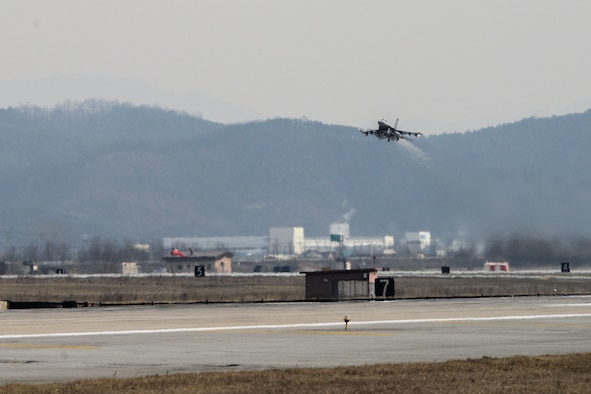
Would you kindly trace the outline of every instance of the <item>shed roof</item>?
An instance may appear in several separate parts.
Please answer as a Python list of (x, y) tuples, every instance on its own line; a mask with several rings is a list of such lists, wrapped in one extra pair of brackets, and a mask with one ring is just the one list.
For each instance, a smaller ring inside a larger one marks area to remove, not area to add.
[(193, 262), (213, 260), (224, 258), (224, 257), (231, 258), (233, 257), (233, 253), (228, 251), (194, 251), (193, 254), (189, 254), (184, 256), (164, 256), (163, 260), (167, 262)]
[(373, 268), (369, 268), (365, 269), (361, 269), (341, 270), (333, 270), (315, 271), (301, 272), (301, 274), (310, 275), (310, 276), (319, 275), (340, 275), (350, 273), (348, 274), (361, 273), (368, 273), (377, 272), (377, 269)]

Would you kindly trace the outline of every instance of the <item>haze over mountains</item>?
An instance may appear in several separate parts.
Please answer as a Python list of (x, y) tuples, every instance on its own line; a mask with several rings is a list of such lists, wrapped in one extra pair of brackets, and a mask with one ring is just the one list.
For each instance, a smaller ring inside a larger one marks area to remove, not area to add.
[(0, 179), (3, 185), (0, 202), (0, 237), (5, 241), (59, 236), (78, 241), (93, 236), (146, 240), (170, 236), (266, 235), (272, 226), (303, 226), (307, 236), (327, 236), (330, 223), (348, 221), (352, 235), (393, 235), (399, 240), (406, 231), (427, 230), (447, 243), (458, 237), (479, 240), (498, 233), (519, 232), (552, 235), (589, 235), (591, 211), (591, 158), (591, 112), (538, 119), (534, 118), (466, 133), (432, 135), (398, 143), (382, 141), (358, 133), (354, 127), (324, 124), (304, 119), (279, 119), (226, 125), (159, 108), (92, 100), (79, 104), (66, 104), (50, 109), (24, 107), (0, 109)]

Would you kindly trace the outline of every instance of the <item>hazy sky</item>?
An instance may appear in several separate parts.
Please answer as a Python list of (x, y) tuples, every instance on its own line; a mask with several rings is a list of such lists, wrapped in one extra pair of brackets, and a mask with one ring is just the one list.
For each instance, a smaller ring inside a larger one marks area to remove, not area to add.
[(464, 131), (537, 116), (551, 116), (591, 109), (591, 22), (591, 2), (586, 0), (452, 0), (442, 1), (260, 0), (120, 1), (9, 0), (0, 2), (0, 108), (27, 103), (49, 107), (66, 100), (80, 101), (89, 98), (102, 98), (181, 110), (225, 123), (280, 117), (294, 117), (359, 127), (371, 127), (378, 118), (400, 119), (400, 128), (428, 133)]

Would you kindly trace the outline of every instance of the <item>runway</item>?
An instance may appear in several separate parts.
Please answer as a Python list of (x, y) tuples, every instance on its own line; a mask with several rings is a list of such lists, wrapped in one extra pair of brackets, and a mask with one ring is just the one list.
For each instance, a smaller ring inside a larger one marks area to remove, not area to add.
[[(591, 352), (591, 297), (550, 297), (452, 299), (374, 302), (233, 304), (204, 305), (34, 310), (10, 310), (0, 313), (0, 382), (56, 382), (99, 377), (124, 377), (185, 372), (302, 367), (319, 367), (494, 357)], [(345, 315), (350, 319), (345, 331)]]

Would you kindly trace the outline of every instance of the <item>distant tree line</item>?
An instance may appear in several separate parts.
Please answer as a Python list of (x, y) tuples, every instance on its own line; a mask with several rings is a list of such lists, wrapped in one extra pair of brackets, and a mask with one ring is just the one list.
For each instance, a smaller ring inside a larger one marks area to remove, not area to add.
[(9, 261), (13, 262), (24, 261), (40, 262), (44, 261), (59, 262), (73, 261), (79, 263), (117, 263), (125, 261), (141, 261), (160, 260), (165, 252), (160, 240), (154, 240), (146, 244), (137, 243), (127, 239), (122, 241), (107, 238), (95, 237), (90, 239), (78, 249), (73, 248), (69, 243), (50, 240), (41, 241), (37, 238), (25, 245), (20, 252), (15, 245), (9, 245), (0, 251), (0, 261)]
[(555, 237), (535, 235), (517, 234), (513, 234), (504, 237), (500, 236), (493, 237), (487, 242), (486, 251), (486, 259), (493, 261), (509, 261), (513, 267), (529, 267), (553, 265), (563, 262), (569, 262), (583, 264), (591, 264), (591, 238), (581, 236), (571, 237)]

